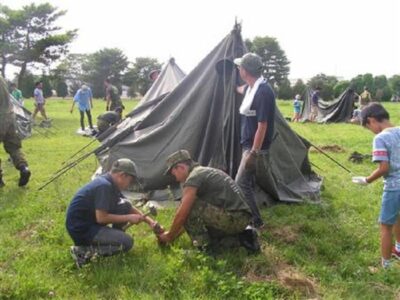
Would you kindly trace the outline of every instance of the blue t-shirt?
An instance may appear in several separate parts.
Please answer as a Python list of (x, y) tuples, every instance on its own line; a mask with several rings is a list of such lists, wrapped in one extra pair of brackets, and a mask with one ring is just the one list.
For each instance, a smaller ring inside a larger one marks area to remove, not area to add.
[(312, 104), (314, 105), (318, 105), (319, 95), (320, 97), (320, 92), (317, 90), (313, 92), (312, 97)]
[(389, 164), (389, 171), (384, 177), (384, 190), (387, 191), (400, 190), (400, 127), (394, 127), (392, 128), (388, 128), (384, 130), (380, 133), (376, 135), (373, 141), (373, 156), (372, 158), (373, 162), (387, 161)]
[(96, 223), (96, 210), (103, 210), (111, 213), (115, 212), (117, 205), (123, 196), (119, 190), (114, 184), (110, 174), (106, 174), (96, 178), (91, 182), (87, 184), (76, 193), (69, 206), (67, 211), (66, 226), (69, 233), (76, 245), (86, 245), (90, 244), (96, 234), (103, 225)]
[(299, 100), (295, 99), (293, 103), (294, 111), (296, 113), (300, 113), (301, 107), (301, 102)]
[(84, 90), (83, 89), (79, 89), (76, 93), (73, 100), (79, 104), (79, 110), (81, 111), (85, 111), (90, 110), (90, 99), (92, 99), (92, 92), (90, 88), (88, 88)]
[(267, 122), (267, 130), (266, 135), (262, 144), (261, 150), (265, 150), (269, 149), (273, 139), (274, 131), (275, 105), (275, 96), (272, 89), (268, 83), (265, 82), (260, 84), (258, 89), (254, 97), (250, 110), (255, 110), (256, 114), (255, 116), (249, 116), (241, 115), (241, 144), (244, 149), (251, 149), (253, 145), (254, 137), (258, 127), (258, 122)]

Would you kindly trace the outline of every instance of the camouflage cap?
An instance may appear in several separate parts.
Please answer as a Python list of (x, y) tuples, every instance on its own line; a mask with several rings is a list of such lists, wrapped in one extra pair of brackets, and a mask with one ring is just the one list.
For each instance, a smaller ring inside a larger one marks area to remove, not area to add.
[(117, 160), (113, 163), (113, 164), (111, 168), (111, 172), (122, 172), (126, 174), (130, 175), (136, 178), (137, 176), (136, 166), (132, 160), (126, 158), (122, 158)]
[(242, 67), (251, 74), (256, 74), (260, 73), (263, 67), (262, 61), (260, 56), (254, 53), (246, 53), (243, 57), (234, 59), (234, 63), (237, 65)]
[(165, 172), (164, 171), (164, 175), (168, 174), (170, 171), (177, 163), (185, 161), (192, 160), (190, 155), (188, 151), (183, 149), (175, 152), (168, 157), (166, 162), (167, 166), (167, 168)]

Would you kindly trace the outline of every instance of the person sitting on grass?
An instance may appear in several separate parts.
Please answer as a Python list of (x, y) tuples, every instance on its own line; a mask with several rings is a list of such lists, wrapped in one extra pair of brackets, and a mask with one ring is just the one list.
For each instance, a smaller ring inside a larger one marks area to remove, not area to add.
[[(367, 177), (353, 177), (353, 182), (362, 185), (366, 185), (374, 181), (383, 176), (384, 178), (384, 184), (381, 209), (379, 219), (381, 234), (381, 263), (383, 268), (388, 268), (390, 265), (390, 260), (391, 256), (400, 260), (400, 220), (399, 216), (400, 208), (400, 127), (394, 127), (390, 121), (389, 114), (382, 105), (375, 103), (371, 103), (365, 106), (361, 112), (361, 119), (362, 125), (377, 135), (373, 139), (373, 155), (372, 160), (380, 165)], [(394, 247), (392, 247), (392, 232), (394, 233), (396, 241)]]
[(166, 174), (171, 174), (179, 182), (183, 184), (183, 188), (181, 204), (177, 210), (170, 230), (158, 235), (159, 243), (172, 243), (185, 229), (191, 239), (194, 246), (206, 251), (217, 251), (221, 248), (243, 246), (251, 252), (260, 251), (256, 230), (248, 226), (253, 218), (250, 210), (239, 187), (232, 178), (222, 171), (214, 168), (204, 167), (193, 161), (187, 150), (179, 150), (168, 157)]
[[(131, 160), (122, 158), (114, 162), (110, 172), (98, 177), (80, 189), (73, 198), (67, 210), (66, 223), (67, 230), (75, 245), (71, 247), (70, 252), (78, 268), (89, 262), (93, 256), (109, 256), (128, 251), (133, 247), (133, 238), (123, 230), (128, 223), (137, 224), (141, 222), (145, 222), (154, 229), (158, 226), (156, 222), (147, 216), (145, 216), (137, 209), (133, 207), (122, 195), (121, 191), (129, 188), (138, 178), (135, 165)], [(106, 225), (112, 224), (112, 228)]]

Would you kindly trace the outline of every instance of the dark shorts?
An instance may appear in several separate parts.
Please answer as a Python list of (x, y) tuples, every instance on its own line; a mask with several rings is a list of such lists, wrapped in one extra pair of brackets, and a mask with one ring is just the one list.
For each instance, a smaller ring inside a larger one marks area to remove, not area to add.
[(42, 110), (44, 107), (44, 103), (36, 103), (35, 101), (35, 106), (38, 110)]

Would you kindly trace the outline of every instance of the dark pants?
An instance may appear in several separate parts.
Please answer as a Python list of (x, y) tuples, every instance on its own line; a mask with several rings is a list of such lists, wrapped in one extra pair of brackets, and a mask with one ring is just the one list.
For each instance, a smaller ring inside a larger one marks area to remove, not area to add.
[(241, 162), (236, 176), (235, 180), (241, 189), (245, 197), (245, 199), (251, 210), (253, 219), (254, 226), (257, 227), (261, 226), (264, 222), (263, 221), (258, 207), (256, 202), (255, 195), (256, 173), (255, 171), (252, 172), (245, 169), (245, 162), (247, 157), (250, 153), (250, 150), (244, 150), (242, 156)]
[(88, 120), (89, 125), (92, 130), (93, 128), (91, 112), (90, 110), (87, 110), (85, 111), (80, 111), (80, 123), (82, 130), (85, 130), (84, 117), (85, 112), (86, 112), (86, 113)]
[[(122, 229), (126, 223), (119, 223), (117, 224), (113, 224), (112, 228), (106, 226), (102, 226), (89, 244), (90, 245), (77, 245), (77, 246), (81, 252), (88, 253), (85, 255), (90, 256), (96, 254), (100, 256), (109, 256), (129, 251), (133, 246), (134, 242), (132, 237), (124, 232)], [(127, 214), (132, 213), (132, 206), (129, 201), (124, 201), (119, 203), (116, 209), (110, 213), (119, 215), (123, 215)]]

